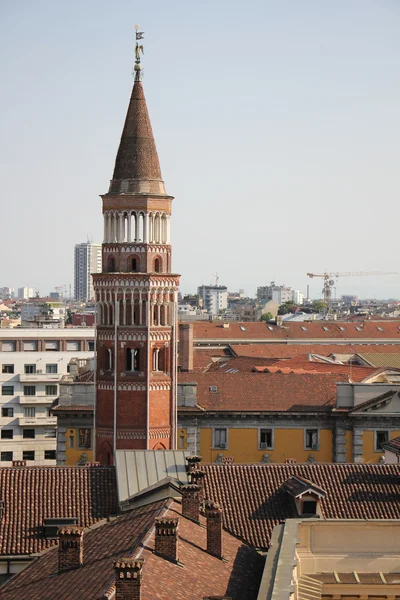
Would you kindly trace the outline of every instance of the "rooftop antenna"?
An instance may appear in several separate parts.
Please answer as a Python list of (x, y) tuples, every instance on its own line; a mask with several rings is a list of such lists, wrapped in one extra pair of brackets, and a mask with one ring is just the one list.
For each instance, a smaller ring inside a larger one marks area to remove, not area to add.
[(138, 25), (135, 25), (135, 37), (136, 41), (135, 50), (135, 66), (134, 64), (135, 81), (141, 81), (142, 77), (141, 55), (145, 54), (144, 53), (143, 45), (138, 44), (138, 40), (142, 40), (145, 32), (138, 31), (139, 27)]
[(213, 273), (213, 277), (215, 277), (215, 282), (217, 288), (218, 286), (220, 277), (219, 279), (219, 277), (218, 273), (214, 274)]

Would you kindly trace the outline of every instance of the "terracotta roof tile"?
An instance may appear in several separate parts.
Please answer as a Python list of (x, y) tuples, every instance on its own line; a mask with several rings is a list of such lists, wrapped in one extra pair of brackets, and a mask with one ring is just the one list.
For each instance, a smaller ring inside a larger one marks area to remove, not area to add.
[[(223, 596), (227, 595), (234, 600), (256, 600), (264, 563), (264, 559), (253, 549), (227, 532), (223, 532), (223, 561), (206, 553), (206, 531), (204, 517), (199, 525), (181, 516), (181, 504), (171, 501), (161, 501), (129, 512), (84, 534), (84, 565), (80, 568), (57, 574), (57, 549), (46, 553), (0, 590), (0, 600), (55, 600), (68, 600), (72, 597), (76, 600), (97, 600), (113, 597), (114, 583), (113, 561), (123, 557), (144, 559), (142, 586), (142, 600), (164, 600), (172, 597), (176, 600), (198, 600), (207, 595)], [(161, 515), (170, 518), (180, 517), (178, 533), (180, 564), (176, 564), (154, 554), (154, 520)]]
[(383, 445), (383, 449), (386, 450), (390, 451), (396, 454), (396, 455), (400, 454), (400, 436), (397, 437), (392, 439)]
[(0, 600), (56, 600), (93, 600), (97, 600), (104, 597), (105, 593), (113, 586), (114, 578), (113, 561), (124, 556), (132, 557), (142, 539), (153, 525), (155, 519), (166, 506), (166, 501), (161, 501), (151, 505), (140, 508), (84, 533), (84, 561), (82, 567), (57, 574), (58, 566), (58, 548), (52, 549), (30, 565), (18, 576), (13, 578), (7, 585), (0, 590)]
[(224, 507), (224, 524), (228, 531), (256, 547), (268, 548), (273, 527), (287, 518), (296, 517), (293, 504), (283, 485), (291, 476), (299, 476), (309, 480), (326, 492), (326, 497), (321, 500), (322, 513), (324, 518), (355, 519), (400, 519), (400, 465), (317, 464), (218, 465), (202, 465), (206, 475), (204, 480), (206, 497), (211, 497)]
[(44, 535), (43, 525), (46, 518), (77, 517), (78, 525), (86, 527), (107, 516), (116, 512), (117, 506), (115, 471), (113, 467), (21, 467), (19, 468), (0, 468), (0, 499), (4, 501), (4, 513), (0, 525), (0, 554), (16, 555), (36, 553), (55, 544), (54, 540), (47, 540)]
[(370, 351), (374, 353), (399, 353), (399, 344), (381, 344), (377, 343), (371, 344), (351, 344), (347, 343), (341, 344), (304, 344), (282, 343), (256, 343), (254, 344), (232, 344), (229, 346), (234, 354), (241, 357), (258, 357), (282, 359), (287, 358), (291, 358), (306, 353), (316, 354), (324, 356), (329, 356), (333, 354), (351, 354), (362, 353)]
[(82, 405), (78, 404), (72, 405), (62, 405), (58, 404), (58, 405), (51, 409), (51, 411), (56, 413), (67, 412), (87, 412), (92, 413), (94, 410), (94, 406), (88, 405)]
[(209, 411), (285, 411), (328, 410), (335, 403), (336, 395), (336, 382), (348, 382), (348, 376), (341, 373), (335, 374), (323, 374), (267, 373), (248, 373), (244, 372), (228, 373), (210, 372), (206, 373), (179, 373), (179, 383), (197, 383), (197, 405)]
[(241, 341), (254, 339), (277, 340), (312, 340), (316, 339), (359, 340), (370, 339), (375, 341), (389, 339), (400, 343), (400, 320), (395, 321), (365, 321), (361, 323), (353, 323), (337, 321), (329, 322), (325, 321), (299, 322), (284, 322), (282, 327), (261, 322), (231, 322), (228, 327), (223, 327), (221, 322), (194, 322), (194, 339), (196, 343), (202, 340), (234, 340)]

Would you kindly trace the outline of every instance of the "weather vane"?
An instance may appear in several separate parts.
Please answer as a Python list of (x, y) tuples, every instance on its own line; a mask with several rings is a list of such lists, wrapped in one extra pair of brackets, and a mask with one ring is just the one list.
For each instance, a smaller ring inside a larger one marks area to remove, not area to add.
[(143, 39), (144, 33), (139, 31), (138, 32), (139, 26), (135, 25), (136, 42), (135, 51), (135, 63), (134, 67), (135, 77), (135, 81), (141, 81), (141, 74), (142, 70), (141, 61), (141, 56), (144, 52), (143, 45), (138, 45), (138, 40)]

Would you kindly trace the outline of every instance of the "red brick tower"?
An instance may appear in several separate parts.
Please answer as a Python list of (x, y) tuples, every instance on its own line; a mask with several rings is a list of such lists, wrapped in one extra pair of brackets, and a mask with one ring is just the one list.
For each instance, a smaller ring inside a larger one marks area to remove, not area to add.
[(108, 193), (102, 196), (104, 223), (103, 262), (102, 273), (93, 275), (97, 306), (96, 344), (97, 348), (96, 413), (96, 459), (105, 464), (113, 463), (114, 449), (175, 449), (176, 427), (176, 319), (179, 276), (171, 272), (170, 220), (172, 199), (165, 190), (141, 80), (140, 46), (136, 44), (135, 80), (115, 164), (114, 172)]

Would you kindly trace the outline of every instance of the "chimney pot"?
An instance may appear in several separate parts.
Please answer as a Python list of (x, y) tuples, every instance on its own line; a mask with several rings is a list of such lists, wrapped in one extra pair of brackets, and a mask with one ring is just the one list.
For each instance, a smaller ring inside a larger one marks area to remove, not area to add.
[(199, 499), (201, 504), (203, 503), (204, 499), (204, 479), (205, 475), (204, 471), (203, 471), (199, 469), (193, 469), (188, 472), (189, 479), (189, 483), (191, 484), (195, 484), (200, 486)]
[(222, 558), (222, 509), (215, 501), (207, 501), (206, 506), (207, 536), (207, 552), (218, 558)]
[(143, 559), (122, 558), (114, 562), (114, 566), (116, 578), (116, 600), (141, 600), (141, 591)]
[(198, 465), (201, 463), (203, 457), (195, 455), (191, 455), (186, 457), (187, 465), (187, 471), (189, 472), (195, 470), (197, 470)]
[(166, 518), (160, 517), (155, 519), (155, 553), (171, 561), (176, 562), (178, 561), (178, 534), (179, 518)]
[(12, 467), (25, 467), (26, 465), (26, 460), (13, 460), (12, 463)]
[(201, 486), (194, 484), (188, 484), (181, 487), (182, 497), (182, 515), (199, 523), (200, 511), (200, 498)]
[(83, 527), (73, 526), (65, 526), (58, 529), (59, 550), (58, 555), (58, 568), (59, 572), (69, 569), (77, 568), (83, 566), (83, 540), (84, 532)]

